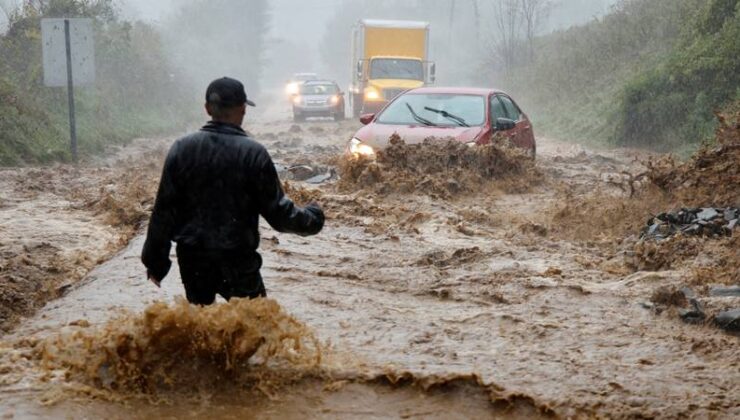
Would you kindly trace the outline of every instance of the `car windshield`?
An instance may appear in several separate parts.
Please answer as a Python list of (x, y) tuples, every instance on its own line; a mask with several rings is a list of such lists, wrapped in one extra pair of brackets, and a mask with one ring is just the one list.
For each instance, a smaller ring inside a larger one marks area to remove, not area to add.
[(332, 95), (338, 93), (338, 89), (336, 85), (330, 84), (305, 84), (301, 86), (300, 93), (303, 95)]
[(423, 80), (423, 66), (421, 61), (409, 59), (372, 59), (370, 69), (370, 79), (396, 79), (419, 80)]
[(444, 126), (444, 127), (469, 126), (479, 126), (484, 124), (486, 113), (484, 96), (474, 95), (450, 94), (418, 94), (410, 93), (400, 97), (379, 115), (376, 122), (383, 124)]

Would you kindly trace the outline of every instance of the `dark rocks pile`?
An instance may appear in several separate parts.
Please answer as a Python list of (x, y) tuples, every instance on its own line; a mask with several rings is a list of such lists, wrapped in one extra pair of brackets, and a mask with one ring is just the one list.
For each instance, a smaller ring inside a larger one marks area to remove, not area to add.
[[(734, 334), (740, 334), (740, 307), (732, 308), (740, 300), (740, 285), (738, 286), (717, 286), (710, 289), (708, 295), (703, 298), (698, 297), (691, 288), (685, 287), (678, 289), (660, 288), (655, 291), (651, 299), (653, 305), (644, 306), (660, 312), (669, 306), (678, 306), (678, 314), (684, 322), (692, 324), (703, 324), (710, 322), (720, 328)], [(724, 310), (708, 312), (705, 308), (705, 304), (715, 307), (724, 307)]]
[(660, 214), (650, 219), (647, 226), (644, 230), (642, 236), (644, 238), (664, 239), (680, 233), (685, 235), (698, 236), (732, 236), (734, 229), (740, 228), (740, 208), (694, 208), (692, 209), (684, 209), (674, 212)]

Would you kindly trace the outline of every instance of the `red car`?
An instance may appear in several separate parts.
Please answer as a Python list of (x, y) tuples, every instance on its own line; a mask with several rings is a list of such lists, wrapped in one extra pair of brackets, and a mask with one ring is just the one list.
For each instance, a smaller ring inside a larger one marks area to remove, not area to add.
[(365, 126), (359, 130), (349, 144), (349, 153), (361, 155), (374, 155), (375, 151), (387, 147), (390, 138), (395, 132), (408, 144), (421, 143), (427, 138), (453, 138), (472, 146), (490, 143), (493, 132), (502, 132), (509, 137), (514, 145), (527, 149), (533, 158), (536, 153), (536, 144), (531, 122), (527, 116), (510, 96), (503, 92), (494, 89), (423, 87), (410, 90), (397, 97), (377, 114), (368, 114), (361, 116), (360, 120)]

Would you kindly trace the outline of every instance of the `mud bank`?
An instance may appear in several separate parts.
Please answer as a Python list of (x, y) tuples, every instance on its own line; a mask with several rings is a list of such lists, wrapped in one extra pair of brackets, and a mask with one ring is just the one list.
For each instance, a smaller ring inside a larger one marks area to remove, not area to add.
[(165, 141), (138, 141), (106, 161), (90, 161), (76, 167), (67, 165), (41, 168), (0, 169), (0, 284), (0, 331), (7, 331), (17, 323), (20, 316), (31, 315), (48, 301), (62, 295), (92, 269), (126, 245), (146, 216), (152, 201)]

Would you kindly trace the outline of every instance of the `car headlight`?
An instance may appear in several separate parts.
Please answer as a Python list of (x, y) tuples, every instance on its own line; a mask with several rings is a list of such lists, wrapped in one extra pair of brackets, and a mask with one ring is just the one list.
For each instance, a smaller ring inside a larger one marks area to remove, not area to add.
[(339, 103), (339, 96), (335, 95), (330, 98), (330, 104), (335, 105)]
[(299, 87), (298, 83), (292, 82), (294, 83), (291, 83), (287, 84), (286, 89), (286, 93), (289, 95), (294, 95), (298, 93)]
[(300, 96), (295, 96), (293, 99), (293, 103), (296, 105), (300, 105), (302, 101), (302, 97)]
[(380, 99), (380, 94), (378, 90), (372, 87), (370, 87), (365, 90), (365, 99), (368, 100), (376, 100)]
[(362, 156), (371, 157), (375, 155), (374, 149), (370, 146), (363, 143), (358, 138), (353, 138), (350, 143), (349, 149), (350, 153), (356, 156)]

